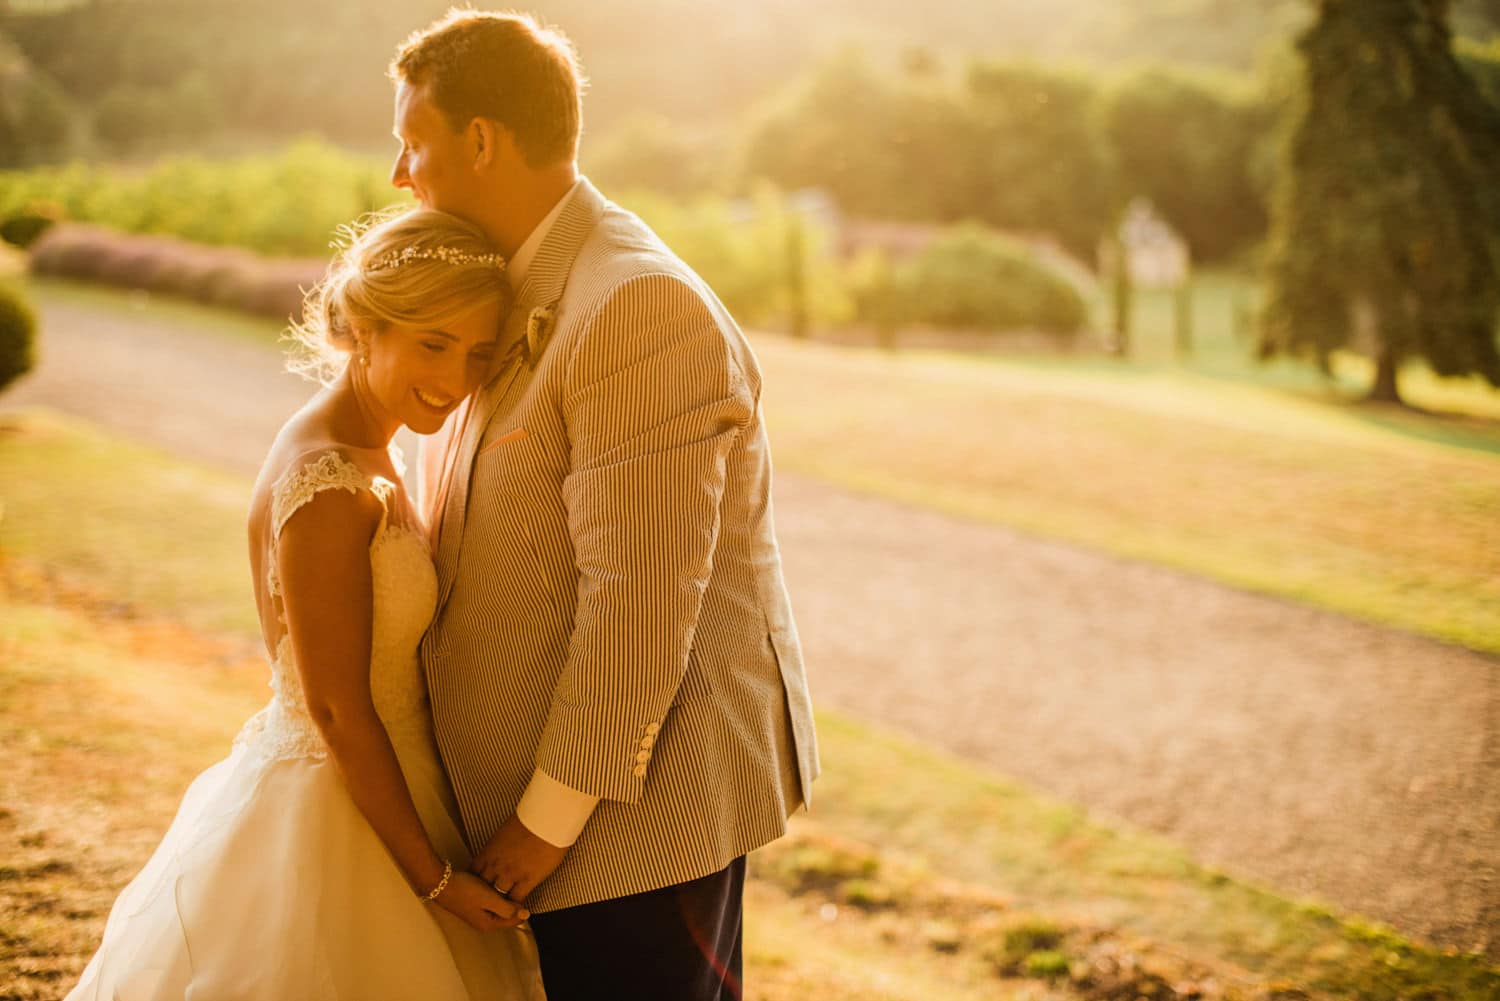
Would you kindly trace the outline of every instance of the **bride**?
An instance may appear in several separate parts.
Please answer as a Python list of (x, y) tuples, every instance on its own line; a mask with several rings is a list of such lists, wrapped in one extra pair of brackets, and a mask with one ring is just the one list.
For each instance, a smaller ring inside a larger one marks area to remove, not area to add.
[(101, 944), (69, 999), (392, 1000), (541, 999), (542, 988), (525, 912), (467, 869), (469, 859), (433, 736), (417, 647), (434, 609), (437, 585), (426, 536), (404, 484), (392, 437), (402, 425), (431, 434), (477, 386), (494, 359), (510, 294), (502, 263), (478, 228), (442, 213), (418, 208), (358, 228), (322, 282), (310, 292), (294, 339), (309, 352), (300, 368), (321, 373), (325, 386), (278, 434), (255, 485), (249, 517), (250, 557), (274, 696), (237, 736), (230, 755), (195, 778), (161, 844), (112, 907)]

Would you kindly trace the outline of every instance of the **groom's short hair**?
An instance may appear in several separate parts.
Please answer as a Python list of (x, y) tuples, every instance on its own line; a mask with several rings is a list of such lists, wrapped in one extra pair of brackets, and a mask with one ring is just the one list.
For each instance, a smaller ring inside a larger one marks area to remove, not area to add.
[(516, 12), (499, 13), (455, 8), (426, 28), (414, 33), (401, 45), (388, 70), (393, 80), (427, 88), (427, 95), (457, 131), (477, 117), (492, 119), (510, 131), (529, 166), (540, 168), (575, 159), (581, 127), (581, 97), (585, 82), (573, 45), (561, 31), (538, 21), (533, 15)]

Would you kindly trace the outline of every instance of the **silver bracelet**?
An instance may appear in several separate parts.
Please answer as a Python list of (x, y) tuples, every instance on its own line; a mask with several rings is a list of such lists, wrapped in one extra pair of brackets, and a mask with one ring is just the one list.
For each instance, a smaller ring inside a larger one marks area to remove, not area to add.
[(444, 872), (438, 884), (429, 892), (421, 898), (423, 902), (429, 902), (433, 901), (441, 894), (448, 884), (453, 872), (453, 867), (451, 861), (444, 859)]

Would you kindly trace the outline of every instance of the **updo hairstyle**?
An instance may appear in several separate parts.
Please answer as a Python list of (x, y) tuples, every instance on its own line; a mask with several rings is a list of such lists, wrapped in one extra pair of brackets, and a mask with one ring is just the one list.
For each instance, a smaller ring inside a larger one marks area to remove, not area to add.
[(394, 212), (371, 214), (339, 230), (338, 251), (324, 278), (305, 294), (302, 319), (289, 328), (290, 369), (327, 386), (338, 379), (356, 346), (355, 326), (382, 331), (393, 325), (430, 329), (440, 327), (492, 301), (509, 305), (511, 291), (502, 259), (479, 227), (450, 214), (424, 208), (404, 208)]

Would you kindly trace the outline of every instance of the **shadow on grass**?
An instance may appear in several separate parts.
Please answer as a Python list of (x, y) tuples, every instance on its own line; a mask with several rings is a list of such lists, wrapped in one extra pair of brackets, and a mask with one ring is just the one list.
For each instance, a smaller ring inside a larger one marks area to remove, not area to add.
[(1349, 415), (1362, 423), (1389, 432), (1420, 441), (1500, 456), (1500, 420), (1465, 414), (1440, 412), (1410, 405), (1401, 405), (1360, 400), (1346, 401)]
[(1260, 364), (1252, 358), (1237, 359), (1220, 352), (1212, 356), (1185, 361), (1120, 359), (1101, 357), (1038, 356), (1016, 357), (995, 353), (977, 356), (985, 362), (1052, 373), (1062, 372), (1132, 379), (1179, 375), (1257, 389), (1335, 410), (1365, 425), (1407, 439), (1491, 455), (1500, 455), (1500, 418), (1411, 403), (1391, 404), (1367, 400), (1368, 388), (1345, 376), (1325, 376), (1312, 366), (1281, 358)]

